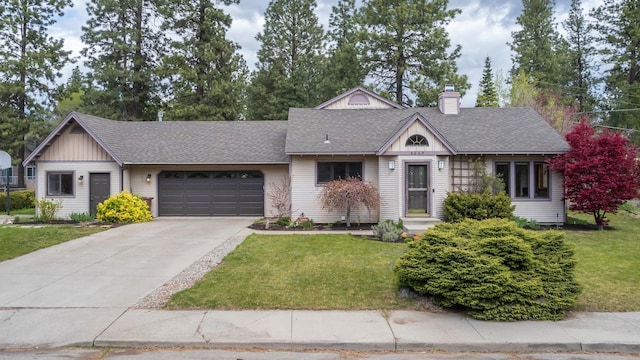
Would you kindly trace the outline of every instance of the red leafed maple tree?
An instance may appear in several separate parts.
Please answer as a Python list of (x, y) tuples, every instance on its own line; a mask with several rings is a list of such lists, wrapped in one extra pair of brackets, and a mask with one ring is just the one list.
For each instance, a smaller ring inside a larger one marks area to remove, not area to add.
[(638, 149), (622, 134), (605, 129), (598, 134), (591, 126), (584, 121), (583, 121), (564, 136), (571, 147), (569, 152), (549, 160), (550, 169), (564, 174), (565, 198), (570, 201), (570, 209), (593, 214), (597, 226), (600, 230), (608, 223), (606, 213), (616, 213), (618, 206), (631, 199), (638, 197), (640, 186), (640, 163), (638, 159)]

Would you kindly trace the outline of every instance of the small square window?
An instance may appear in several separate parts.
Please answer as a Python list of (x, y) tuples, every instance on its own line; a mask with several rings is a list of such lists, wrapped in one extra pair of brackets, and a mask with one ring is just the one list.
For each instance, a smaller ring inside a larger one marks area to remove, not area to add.
[(47, 175), (47, 196), (70, 196), (74, 195), (73, 180), (73, 172), (48, 172)]
[(29, 166), (25, 168), (26, 170), (26, 179), (31, 180), (35, 179), (36, 175), (35, 167), (31, 166)]

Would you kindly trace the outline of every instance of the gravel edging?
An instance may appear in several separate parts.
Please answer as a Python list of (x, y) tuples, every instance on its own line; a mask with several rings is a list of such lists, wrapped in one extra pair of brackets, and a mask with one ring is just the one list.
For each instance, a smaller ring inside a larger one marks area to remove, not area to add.
[(242, 231), (223, 242), (213, 250), (192, 264), (170, 280), (134, 304), (131, 308), (136, 309), (155, 309), (162, 308), (171, 297), (179, 291), (186, 289), (190, 287), (219, 264), (225, 256), (236, 248), (249, 234), (249, 232)]

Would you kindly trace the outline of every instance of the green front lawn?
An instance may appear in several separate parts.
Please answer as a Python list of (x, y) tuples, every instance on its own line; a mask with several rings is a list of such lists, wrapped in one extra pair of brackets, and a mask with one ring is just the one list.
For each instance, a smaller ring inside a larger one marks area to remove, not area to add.
[(39, 228), (24, 228), (16, 226), (0, 226), (0, 261), (11, 259), (37, 250), (51, 246), (74, 239), (85, 236), (104, 230), (99, 227), (50, 226)]
[(265, 309), (386, 309), (407, 307), (411, 302), (397, 298), (397, 285), (392, 269), (396, 259), (407, 249), (405, 244), (385, 243), (343, 235), (259, 235), (253, 234), (224, 259), (223, 263), (191, 288), (178, 293), (167, 304), (167, 308)]
[[(622, 211), (617, 215), (607, 215), (614, 230), (592, 231), (565, 231), (567, 239), (576, 245), (576, 278), (583, 288), (582, 293), (579, 297), (575, 309), (579, 311), (640, 311), (640, 219)], [(571, 217), (594, 224), (593, 216), (573, 213)]]
[[(254, 235), (249, 237), (235, 250), (226, 257), (221, 265), (191, 288), (178, 293), (167, 304), (167, 308), (265, 309), (341, 309), (346, 310), (407, 308), (412, 306), (411, 301), (399, 299), (395, 275), (392, 270), (396, 259), (406, 250), (406, 245), (384, 243), (343, 235)], [(565, 230), (567, 240), (576, 244), (576, 276), (583, 290), (574, 309), (581, 311), (640, 311), (640, 220), (624, 212), (618, 215), (610, 215), (612, 230), (596, 231)], [(572, 217), (593, 223), (593, 219), (585, 215), (571, 214)]]

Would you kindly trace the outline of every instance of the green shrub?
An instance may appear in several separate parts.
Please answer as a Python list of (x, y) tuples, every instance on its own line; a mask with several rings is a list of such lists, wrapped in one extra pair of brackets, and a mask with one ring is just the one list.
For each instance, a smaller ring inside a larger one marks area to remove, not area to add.
[(516, 216), (514, 216), (510, 219), (513, 221), (521, 228), (526, 228), (534, 230), (536, 230), (540, 229), (540, 228), (535, 220), (531, 219), (531, 220), (524, 218)]
[(308, 221), (302, 222), (302, 226), (304, 230), (312, 230), (314, 228), (314, 224), (313, 220), (309, 219)]
[(502, 218), (509, 219), (513, 217), (513, 212), (516, 206), (512, 206), (510, 197), (504, 193), (493, 195), (486, 193), (479, 194), (475, 193), (449, 193), (444, 203), (444, 215), (448, 222), (459, 222), (465, 219), (470, 219), (481, 220), (493, 218)]
[(469, 219), (458, 223), (441, 223), (424, 233), (419, 241), (409, 242), (409, 250), (396, 262), (395, 271), (402, 286), (408, 286), (420, 294), (431, 297), (434, 302), (445, 307), (462, 307), (471, 316), (478, 319), (504, 321), (533, 320), (558, 320), (564, 318), (566, 310), (574, 304), (580, 289), (574, 278), (575, 259), (573, 247), (565, 241), (563, 232), (553, 231), (536, 232), (519, 228), (516, 223), (506, 219), (494, 219), (479, 221)]
[(285, 216), (280, 218), (276, 221), (277, 226), (278, 225), (283, 226), (287, 226), (291, 223), (291, 219), (289, 216)]
[(99, 221), (117, 223), (134, 223), (150, 221), (153, 219), (148, 205), (143, 198), (137, 195), (133, 195), (127, 191), (124, 191), (116, 195), (112, 196), (103, 202), (97, 205), (97, 210), (96, 217)]
[(69, 214), (69, 216), (70, 220), (78, 222), (88, 222), (92, 221), (96, 218), (95, 217), (89, 213), (85, 212), (86, 213), (73, 213)]
[[(17, 191), (10, 191), (10, 210), (17, 210), (31, 208), (35, 207), (35, 191), (31, 190), (21, 190)], [(6, 211), (6, 192), (0, 192), (0, 210)]]
[(62, 207), (62, 199), (50, 200), (44, 198), (36, 202), (39, 213), (39, 216), (36, 218), (46, 223), (52, 222), (56, 218), (59, 211)]
[(373, 236), (379, 240), (385, 242), (395, 242), (399, 240), (401, 235), (404, 231), (402, 222), (401, 221), (397, 223), (390, 219), (382, 222), (376, 225), (372, 226)]

